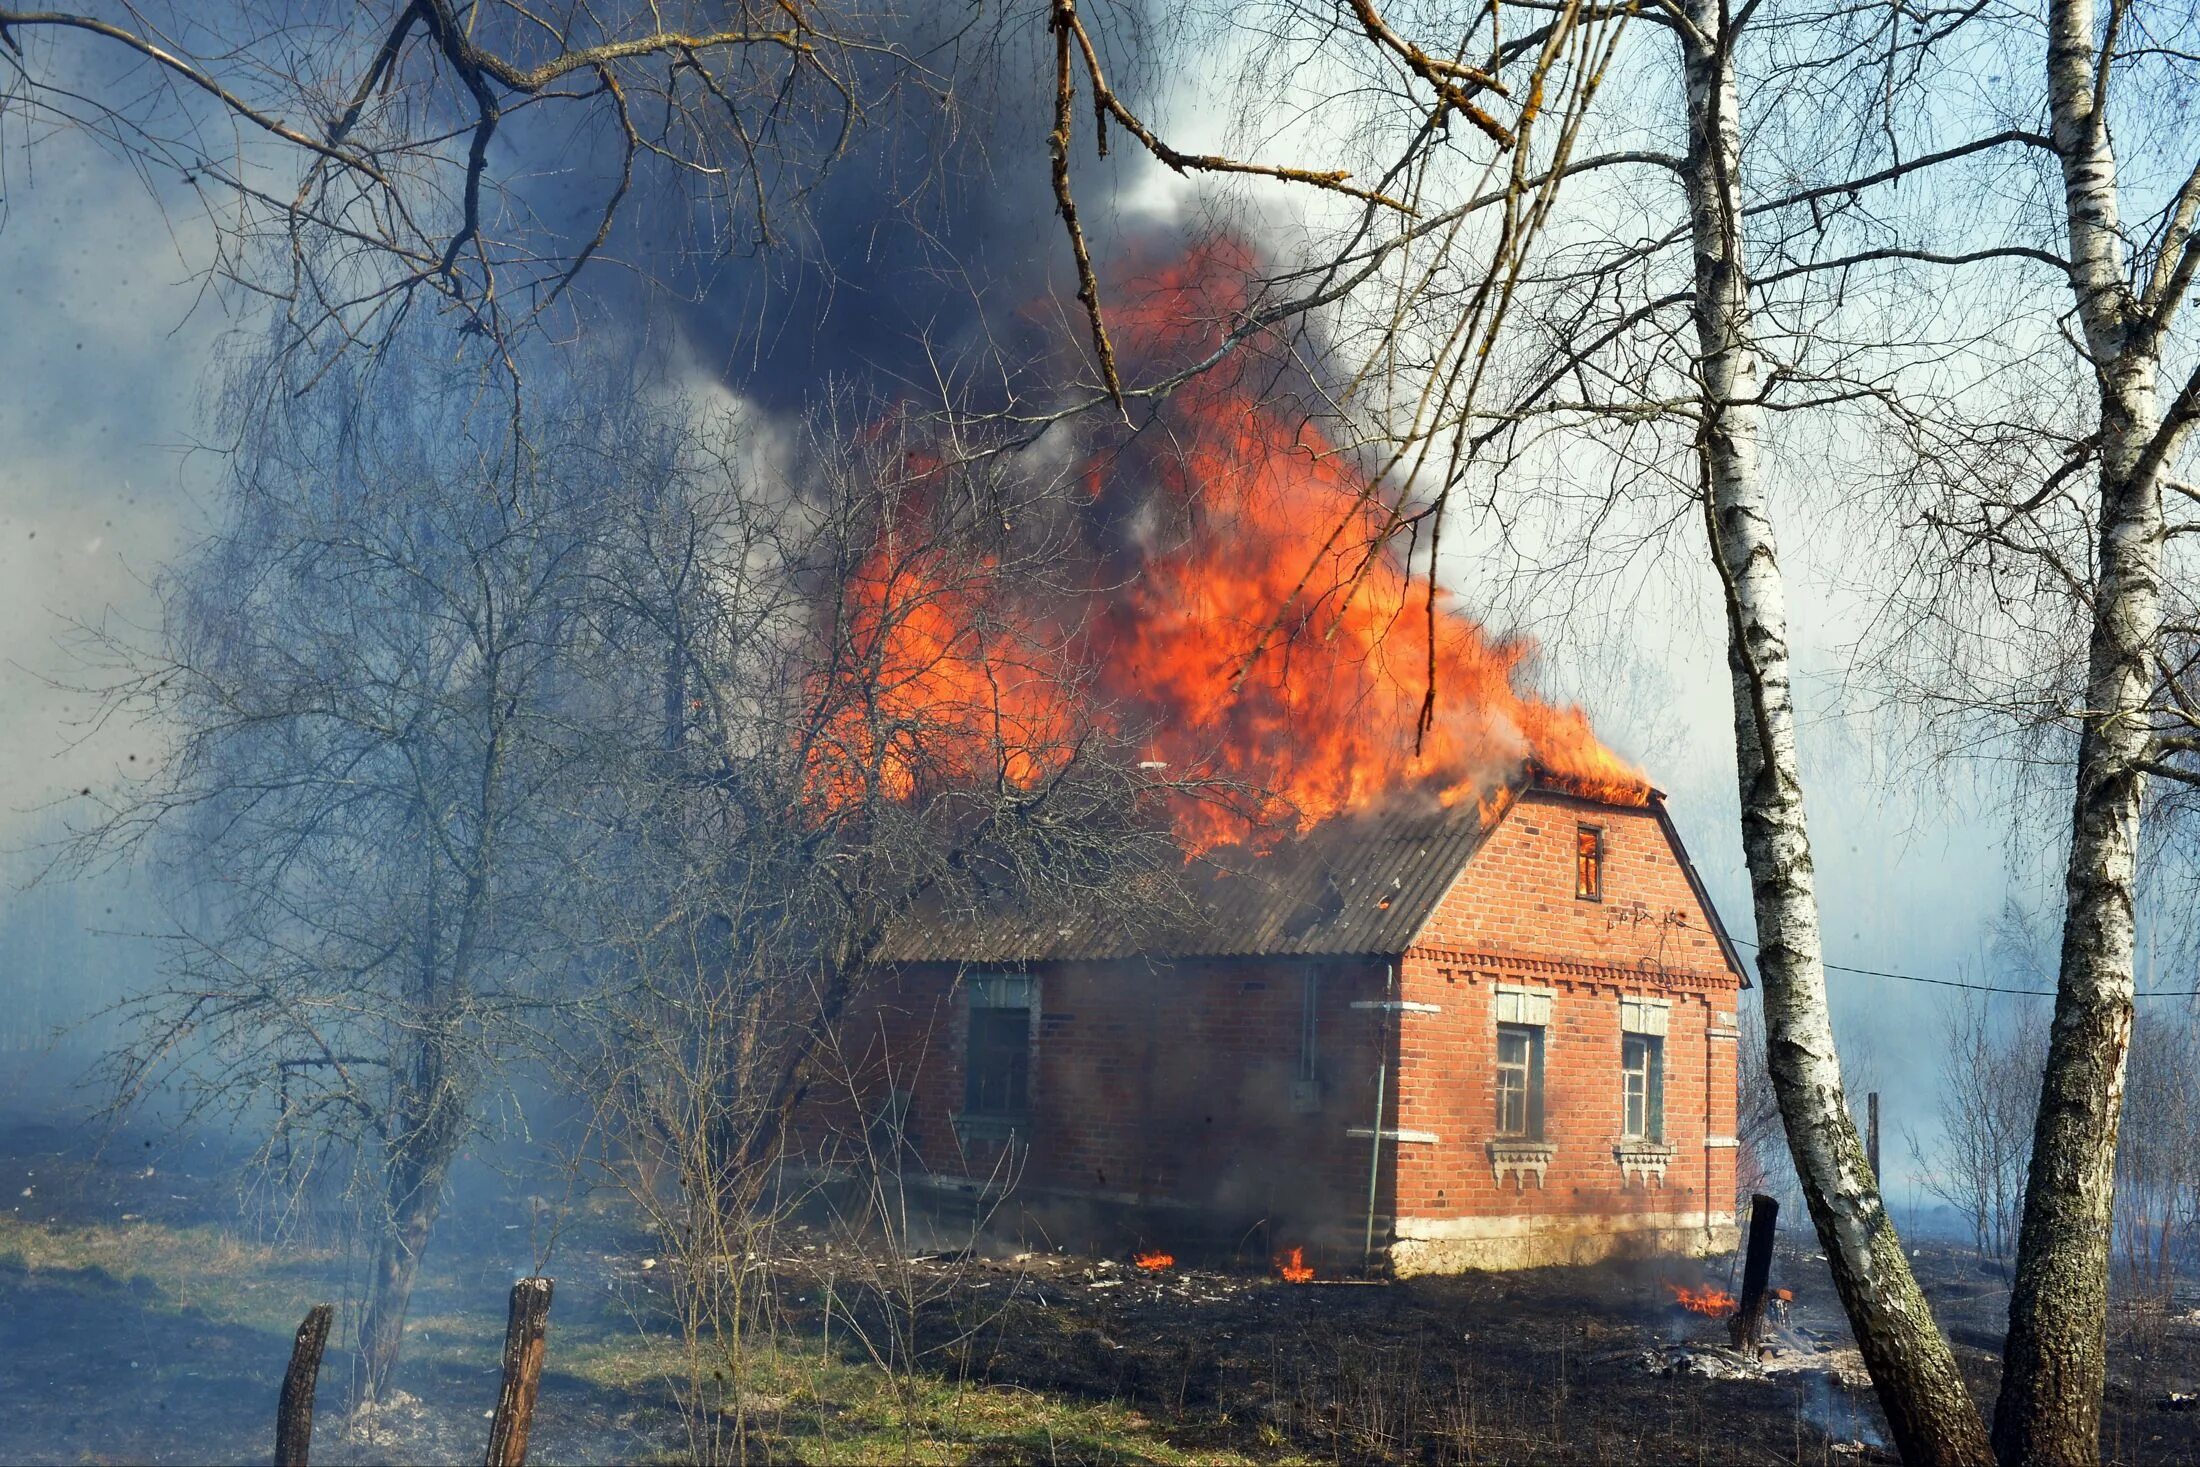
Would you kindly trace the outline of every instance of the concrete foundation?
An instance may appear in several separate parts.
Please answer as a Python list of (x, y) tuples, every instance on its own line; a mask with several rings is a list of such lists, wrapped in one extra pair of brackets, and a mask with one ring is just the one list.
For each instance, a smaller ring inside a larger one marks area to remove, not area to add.
[(1608, 1259), (1665, 1256), (1700, 1257), (1731, 1252), (1739, 1245), (1739, 1231), (1734, 1214), (1695, 1212), (1614, 1216), (1515, 1216), (1491, 1218), (1397, 1218), (1390, 1248), (1391, 1270), (1398, 1277), (1595, 1263)]

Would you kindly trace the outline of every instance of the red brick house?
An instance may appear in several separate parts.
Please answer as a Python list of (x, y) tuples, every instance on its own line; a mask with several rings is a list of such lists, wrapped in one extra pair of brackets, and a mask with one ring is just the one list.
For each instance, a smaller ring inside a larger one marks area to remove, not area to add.
[(850, 1028), (875, 1146), (883, 1119), (910, 1182), (948, 1194), (991, 1199), (1050, 1239), (1097, 1242), (1095, 1218), (1156, 1246), (1306, 1247), (1323, 1267), (1359, 1267), (1368, 1248), (1398, 1274), (1583, 1261), (1624, 1253), (1724, 1251), (1734, 1245), (1739, 963), (1662, 803), (1607, 805), (1522, 779), (1479, 808), (1397, 811), (1331, 820), (1285, 848), (1203, 877), (1197, 918), (1142, 937), (1035, 915), (907, 922), (888, 942), (888, 968)]

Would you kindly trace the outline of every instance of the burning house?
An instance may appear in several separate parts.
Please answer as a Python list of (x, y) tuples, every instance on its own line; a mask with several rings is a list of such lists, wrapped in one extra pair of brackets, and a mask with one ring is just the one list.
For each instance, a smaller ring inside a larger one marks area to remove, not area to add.
[[(1733, 1245), (1740, 966), (1656, 790), (1595, 737), (1584, 714), (1520, 687), (1527, 644), (1489, 635), (1397, 551), (1397, 522), (1348, 460), (1246, 382), (1221, 372), (1191, 381), (1170, 401), (1168, 427), (1094, 460), (1064, 509), (1063, 542), (1089, 561), (1093, 596), (979, 603), (887, 540), (851, 584), (854, 654), (884, 688), (825, 743), (891, 789), (924, 787), (926, 767), (873, 730), (935, 729), (953, 765), (1036, 786), (1074, 746), (1070, 686), (1150, 750), (1154, 770), (1184, 769), (1267, 802), (1250, 824), (1220, 800), (1165, 798), (1189, 894), (1145, 915), (1119, 892), (1101, 915), (1018, 904), (899, 914), (838, 1041), (857, 1078), (829, 1124), (819, 1101), (801, 1132), (814, 1159), (890, 1163), (911, 1186), (1000, 1204), (1061, 1241), (1081, 1222), (1111, 1217), (1151, 1245), (1257, 1236), (1339, 1266), (1381, 1261), (1400, 1273), (1581, 1261), (1627, 1252), (1708, 1252)], [(1194, 254), (1120, 322), (1128, 349), (1197, 348), (1242, 304), (1243, 261)]]

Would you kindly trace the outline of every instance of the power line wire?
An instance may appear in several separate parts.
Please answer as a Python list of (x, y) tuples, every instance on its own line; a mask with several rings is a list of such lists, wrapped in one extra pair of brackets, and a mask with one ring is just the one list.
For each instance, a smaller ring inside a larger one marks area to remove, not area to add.
[[(1823, 961), (1822, 966), (1833, 971), (1971, 991), (2032, 997), (2055, 998), (2055, 990), (2016, 988), (1863, 968)], [(2200, 989), (2174, 990), (2155, 990), (2135, 991), (2134, 998), (2200, 997)], [(1732, 941), (1756, 950), (1760, 945), (1752, 941), (1735, 937)]]

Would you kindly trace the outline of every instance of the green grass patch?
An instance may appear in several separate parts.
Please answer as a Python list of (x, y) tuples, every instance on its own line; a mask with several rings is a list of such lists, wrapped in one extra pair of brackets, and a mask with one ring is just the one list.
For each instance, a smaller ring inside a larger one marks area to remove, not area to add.
[(663, 1399), (673, 1430), (714, 1435), (723, 1449), (742, 1436), (753, 1458), (819, 1464), (1040, 1462), (1198, 1464), (1301, 1463), (1311, 1459), (1285, 1452), (1282, 1433), (1207, 1417), (1172, 1422), (1123, 1402), (1081, 1400), (996, 1384), (957, 1381), (922, 1372), (895, 1377), (880, 1369), (839, 1359), (809, 1337), (786, 1335), (757, 1340), (737, 1355), (706, 1339), (690, 1350), (679, 1338), (637, 1332), (554, 1344), (557, 1367), (605, 1389)]
[(52, 1282), (64, 1275), (91, 1282), (102, 1277), (131, 1291), (140, 1304), (176, 1313), (192, 1312), (221, 1324), (291, 1333), (336, 1256), (250, 1242), (227, 1229), (209, 1225), (174, 1227), (140, 1220), (107, 1224), (48, 1224), (0, 1214), (0, 1267), (19, 1269), (29, 1280)]

